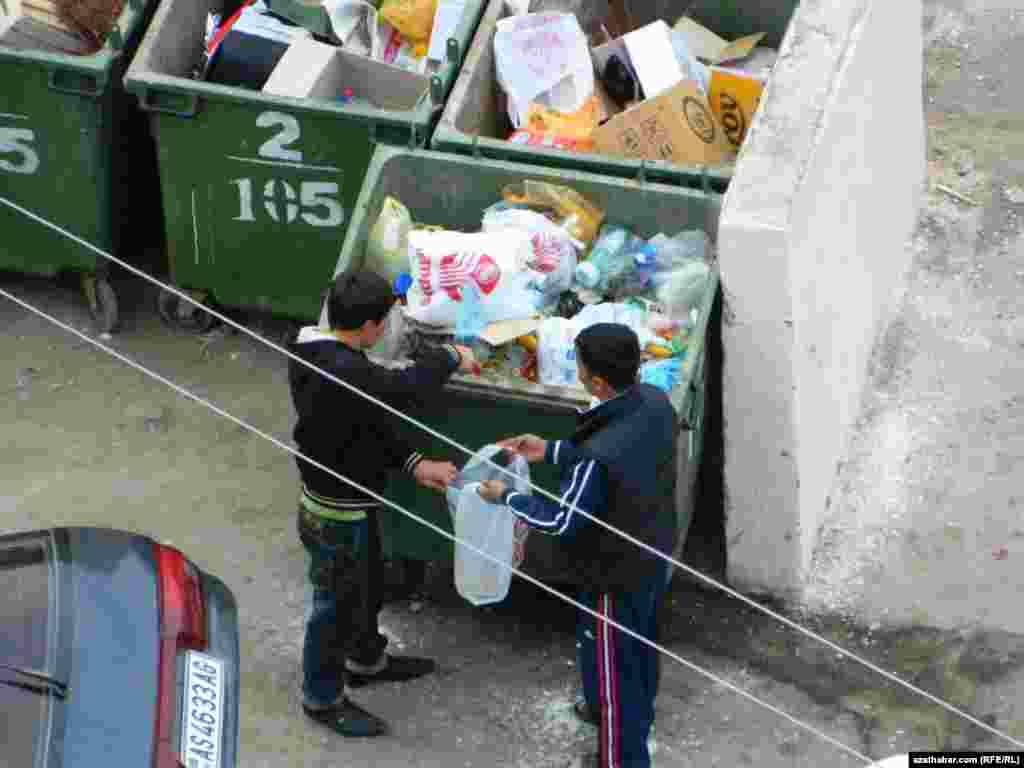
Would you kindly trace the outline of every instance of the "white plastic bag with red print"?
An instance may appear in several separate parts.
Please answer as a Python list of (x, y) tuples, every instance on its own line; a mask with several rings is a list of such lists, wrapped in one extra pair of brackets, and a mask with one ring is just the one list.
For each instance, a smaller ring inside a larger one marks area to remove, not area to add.
[(543, 215), (531, 210), (508, 207), (494, 206), (485, 213), (482, 223), (483, 232), (517, 230), (526, 232), (530, 235), (533, 255), (527, 266), (535, 273), (531, 281), (536, 288), (548, 296), (559, 294), (570, 289), (577, 262), (577, 251), (570, 234)]
[(483, 317), (486, 323), (527, 318), (537, 313), (544, 296), (530, 287), (533, 276), (528, 266), (533, 257), (533, 249), (529, 232), (471, 233), (417, 230), (409, 235), (409, 256), (413, 285), (408, 294), (407, 315), (413, 320), (424, 325), (452, 328), (456, 325), (459, 307), (467, 281), (473, 281), (478, 289)]

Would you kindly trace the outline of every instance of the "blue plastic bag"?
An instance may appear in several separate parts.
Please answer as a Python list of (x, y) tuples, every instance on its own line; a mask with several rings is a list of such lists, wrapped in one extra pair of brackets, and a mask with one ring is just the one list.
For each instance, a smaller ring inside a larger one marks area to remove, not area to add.
[(665, 392), (670, 393), (679, 379), (682, 371), (683, 357), (675, 357), (662, 360), (648, 362), (640, 367), (640, 381), (658, 388)]

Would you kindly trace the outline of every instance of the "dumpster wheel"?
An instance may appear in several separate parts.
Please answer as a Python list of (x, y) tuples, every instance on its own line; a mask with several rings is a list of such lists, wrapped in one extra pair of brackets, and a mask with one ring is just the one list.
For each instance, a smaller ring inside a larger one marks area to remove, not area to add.
[[(162, 289), (158, 296), (158, 312), (162, 320), (170, 326), (177, 329), (197, 333), (204, 333), (210, 330), (216, 322), (216, 318), (209, 313), (197, 308), (194, 304), (181, 300), (179, 296), (166, 289)], [(212, 306), (208, 296), (203, 293), (192, 291), (183, 291), (195, 300), (205, 306)]]
[(83, 288), (89, 307), (92, 316), (100, 333), (111, 333), (116, 329), (119, 318), (118, 300), (114, 289), (105, 278), (86, 274), (83, 278)]

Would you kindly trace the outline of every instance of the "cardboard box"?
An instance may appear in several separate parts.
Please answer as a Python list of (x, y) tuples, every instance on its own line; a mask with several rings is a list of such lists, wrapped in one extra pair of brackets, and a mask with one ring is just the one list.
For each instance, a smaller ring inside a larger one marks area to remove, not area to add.
[(406, 110), (414, 108), (429, 88), (430, 81), (428, 77), (382, 62), (348, 52), (343, 49), (312, 40), (299, 40), (292, 44), (284, 54), (263, 88), (263, 93), (298, 98), (339, 99), (344, 90), (351, 89), (354, 98), (366, 100), (379, 109)]
[(744, 141), (757, 109), (765, 86), (766, 79), (741, 72), (719, 67), (712, 67), (709, 97), (712, 110), (732, 145), (738, 149)]
[(694, 82), (685, 81), (653, 99), (649, 99), (617, 115), (595, 131), (593, 137), (595, 149), (601, 153), (624, 158), (671, 162), (679, 164), (717, 166), (732, 159), (737, 152), (722, 127), (716, 119), (708, 102)]

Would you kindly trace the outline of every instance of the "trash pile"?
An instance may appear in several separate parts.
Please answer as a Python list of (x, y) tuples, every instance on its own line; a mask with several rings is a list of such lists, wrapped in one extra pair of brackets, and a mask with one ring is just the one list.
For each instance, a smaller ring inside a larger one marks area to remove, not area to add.
[(412, 109), (429, 88), (429, 78), (445, 62), (448, 39), (453, 36), (467, 8), (464, 0), (249, 0), (227, 18), (215, 13), (208, 14), (203, 52), (195, 74), (198, 79), (283, 96), (368, 104), (383, 109)]
[(35, 50), (72, 55), (91, 55), (103, 48), (124, 6), (124, 0), (0, 0), (0, 46), (23, 50)]
[(580, 388), (574, 350), (575, 337), (585, 328), (601, 322), (623, 323), (637, 332), (642, 351), (641, 379), (670, 392), (686, 364), (688, 342), (706, 292), (714, 248), (705, 231), (693, 230), (644, 238), (624, 224), (606, 221), (606, 213), (572, 188), (530, 180), (504, 188), (501, 200), (482, 212), (479, 232), (462, 232), (414, 222), (411, 213), (398, 199), (386, 198), (368, 237), (365, 266), (390, 280), (403, 308), (389, 317), (390, 327), (371, 355), (388, 360), (413, 358), (420, 345), (454, 341), (472, 347), (482, 366), (481, 376), (496, 383), (518, 380), (542, 385)]
[[(662, 19), (635, 29), (623, 29), (623, 20), (586, 18), (586, 30), (576, 12), (540, 11), (535, 9), (561, 6), (575, 11), (570, 0), (555, 3), (534, 0), (526, 7), (534, 12), (516, 12), (497, 21), (493, 42), (497, 82), (510, 129), (505, 134), (510, 142), (627, 158), (716, 167), (733, 161), (745, 137), (776, 59), (776, 50), (762, 46), (763, 33), (728, 42), (684, 14), (671, 25)], [(613, 37), (609, 25), (622, 31)]]

